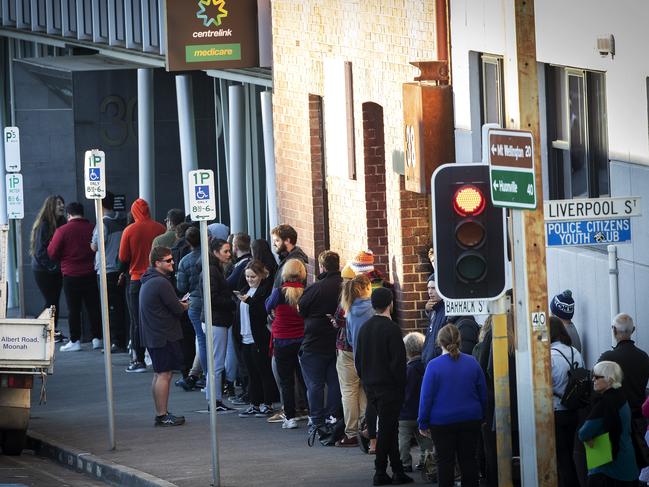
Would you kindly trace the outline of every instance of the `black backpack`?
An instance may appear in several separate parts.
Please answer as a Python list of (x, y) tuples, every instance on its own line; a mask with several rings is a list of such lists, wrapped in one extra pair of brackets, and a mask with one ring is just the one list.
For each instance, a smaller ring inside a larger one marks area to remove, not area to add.
[(592, 385), (591, 372), (587, 369), (579, 366), (574, 360), (574, 352), (571, 346), (571, 361), (558, 349), (550, 349), (559, 353), (569, 364), (568, 379), (568, 383), (562, 396), (555, 393), (553, 394), (560, 399), (561, 405), (571, 410), (583, 408), (589, 405), (590, 399), (592, 392)]

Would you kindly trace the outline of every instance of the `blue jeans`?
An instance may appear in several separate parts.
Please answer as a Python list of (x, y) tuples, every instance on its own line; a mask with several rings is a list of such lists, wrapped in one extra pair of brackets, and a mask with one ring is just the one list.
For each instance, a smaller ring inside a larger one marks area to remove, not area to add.
[[(222, 374), (225, 368), (226, 353), (228, 338), (228, 327), (213, 326), (213, 347), (215, 375), (216, 399), (218, 401), (222, 401), (223, 397)], [(208, 402), (211, 385), (209, 379), (209, 373), (205, 391)], [(202, 327), (206, 326), (203, 322)]]
[[(307, 390), (307, 394), (311, 423), (317, 426), (324, 424), (326, 418), (330, 415), (337, 417), (342, 407), (340, 386), (336, 368), (336, 353), (328, 354), (317, 353), (301, 350), (299, 354), (299, 360)], [(327, 397), (325, 406), (325, 383), (327, 387)]]
[(201, 312), (201, 308), (193, 308), (189, 307), (188, 314), (189, 318), (192, 323), (195, 333), (197, 344), (197, 350), (199, 357), (200, 364), (204, 374), (207, 375), (207, 361), (206, 338), (205, 332), (203, 330), (200, 317)]
[(233, 383), (236, 381), (238, 374), (238, 359), (237, 354), (235, 348), (236, 345), (232, 333), (232, 327), (228, 327), (228, 342), (226, 354), (225, 365), (225, 372), (226, 380)]

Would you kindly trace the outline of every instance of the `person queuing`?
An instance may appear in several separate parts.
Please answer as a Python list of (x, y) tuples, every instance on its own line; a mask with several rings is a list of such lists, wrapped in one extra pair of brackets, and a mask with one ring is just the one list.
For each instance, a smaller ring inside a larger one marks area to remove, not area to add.
[(62, 276), (59, 262), (51, 260), (47, 252), (47, 248), (57, 228), (65, 224), (65, 206), (64, 199), (58, 195), (52, 195), (47, 197), (38, 212), (31, 231), (30, 244), (31, 266), (36, 284), (44, 299), (44, 308), (55, 306), (55, 342), (61, 342), (65, 338), (58, 326), (60, 311), (59, 303), (62, 286)]
[(94, 267), (94, 253), (88, 244), (91, 240), (94, 227), (84, 216), (84, 208), (79, 202), (73, 202), (66, 205), (67, 223), (56, 229), (47, 249), (48, 256), (53, 261), (60, 262), (63, 279), (63, 288), (68, 308), (68, 322), (70, 330), (70, 341), (61, 347), (60, 352), (81, 351), (81, 343), (82, 307), (85, 306), (90, 323), (92, 336), (92, 349), (98, 349), (102, 348), (102, 333), (100, 313), (100, 299)]
[(161, 246), (167, 247), (171, 249), (178, 239), (176, 228), (184, 222), (185, 216), (183, 210), (179, 209), (170, 209), (167, 213), (165, 220), (166, 230), (163, 234), (156, 236), (153, 240), (152, 247)]
[[(143, 199), (137, 198), (131, 206), (131, 212), (134, 222), (126, 227), (122, 234), (119, 251), (120, 269), (123, 275), (127, 269), (130, 278), (127, 293), (127, 302), (130, 319), (130, 336), (132, 353), (131, 362), (125, 370), (129, 373), (137, 373), (146, 372), (146, 366), (144, 362), (145, 349), (140, 342), (139, 317), (139, 294), (141, 285), (140, 278), (149, 266), (149, 256), (154, 238), (165, 232), (165, 226), (151, 219), (148, 203)], [(124, 280), (125, 276), (120, 275), (120, 283)]]
[(588, 470), (588, 487), (631, 487), (637, 485), (639, 471), (636, 462), (634, 449), (631, 438), (631, 409), (622, 388), (623, 373), (621, 368), (616, 362), (608, 361), (600, 361), (593, 368), (592, 376), (595, 400), (589, 415), (578, 433), (580, 440), (591, 446), (595, 438), (603, 434), (608, 433), (611, 445), (612, 461)]
[(478, 465), (476, 459), (476, 450), (478, 446), (480, 426), (485, 414), (486, 404), (486, 383), (484, 373), (475, 359), (471, 356), (460, 352), (461, 338), (459, 330), (451, 323), (440, 329), (436, 340), (443, 354), (430, 361), (427, 366), (422, 385), (418, 417), (419, 430), (422, 435), (432, 437), (438, 457), (438, 486), (443, 487), (453, 487), (456, 457), (460, 467), (463, 486), (477, 487), (479, 483)]
[(266, 325), (266, 315), (265, 302), (271, 293), (273, 282), (267, 270), (261, 261), (252, 260), (245, 266), (244, 275), (246, 283), (237, 297), (240, 302), (237, 309), (233, 334), (241, 346), (242, 355), (249, 374), (248, 394), (250, 404), (248, 408), (239, 414), (239, 417), (269, 417), (274, 413), (272, 404), (278, 399), (278, 393), (272, 373), (269, 352), (270, 333)]
[[(206, 333), (206, 326), (212, 326), (213, 338), (213, 348), (215, 375), (216, 407), (217, 412), (233, 411), (233, 408), (223, 403), (222, 373), (225, 369), (226, 356), (228, 337), (228, 329), (232, 326), (235, 307), (234, 296), (228, 285), (223, 272), (223, 266), (231, 259), (231, 247), (227, 241), (220, 239), (213, 239), (209, 245), (210, 254), (209, 259), (209, 271), (212, 323), (206, 323), (205, 304), (203, 299), (203, 310), (201, 314), (201, 321)], [(206, 397), (209, 401), (209, 388), (213, 386), (208, 381), (206, 391)], [(203, 273), (202, 262), (198, 261), (197, 266)]]
[(296, 374), (299, 381), (303, 382), (298, 359), (298, 354), (304, 338), (304, 319), (298, 314), (297, 305), (304, 292), (304, 283), (306, 279), (306, 268), (300, 259), (288, 259), (281, 267), (281, 288), (274, 288), (265, 304), (267, 313), (274, 315), (271, 332), (273, 352), (279, 377), (285, 418), (282, 424), (283, 429), (293, 429), (298, 427), (296, 416), (295, 395), (295, 380)]
[(169, 412), (168, 407), (169, 390), (174, 370), (180, 370), (184, 361), (182, 346), (183, 333), (181, 328), (180, 319), (188, 307), (188, 303), (179, 300), (170, 279), (173, 272), (173, 258), (168, 247), (156, 246), (150, 252), (150, 266), (141, 277), (141, 286), (139, 294), (139, 314), (142, 337), (142, 345), (146, 347), (151, 358), (154, 372), (152, 383), (152, 391), (156, 413), (154, 426), (178, 426), (185, 423), (185, 416), (176, 416)]
[[(299, 313), (304, 319), (305, 326), (304, 339), (299, 354), (299, 360), (307, 388), (307, 395), (310, 413), (309, 426), (310, 431), (326, 427), (326, 419), (340, 417), (340, 411), (342, 407), (339, 381), (336, 369), (336, 330), (331, 325), (329, 316), (334, 314), (339, 302), (342, 279), (340, 273), (340, 258), (338, 254), (329, 250), (321, 252), (318, 259), (320, 273), (314, 283), (305, 290), (299, 302)], [(326, 405), (325, 402), (325, 384), (327, 390)]]
[[(345, 437), (340, 442), (340, 446), (354, 446), (358, 440), (354, 441), (358, 436), (361, 415), (364, 415), (367, 408), (367, 400), (354, 363), (354, 349), (355, 338), (362, 325), (375, 314), (371, 304), (371, 282), (363, 273), (343, 282), (342, 287), (340, 305), (345, 317), (344, 334), (344, 344), (339, 348), (336, 366), (341, 390), (343, 410), (345, 421)], [(376, 443), (375, 429), (371, 436), (369, 448), (375, 451)]]
[(557, 468), (560, 487), (567, 487), (579, 485), (575, 464), (572, 458), (575, 434), (578, 422), (577, 410), (571, 410), (562, 405), (561, 401), (569, 381), (569, 373), (572, 367), (584, 367), (583, 360), (578, 350), (571, 345), (572, 341), (562, 321), (557, 316), (551, 316), (549, 320), (549, 327), (551, 347), (551, 360), (552, 382), (556, 443)]
[[(400, 459), (398, 441), (399, 416), (405, 396), (406, 382), (406, 352), (399, 326), (391, 320), (392, 302), (392, 291), (381, 287), (374, 290), (371, 295), (371, 304), (375, 314), (359, 330), (355, 347), (354, 359), (357, 372), (366, 393), (368, 402), (371, 402), (377, 411), (380, 428), (377, 435), (375, 469), (372, 485), (404, 484), (412, 483), (413, 479), (405, 474), (403, 465)], [(393, 474), (391, 478), (387, 473), (388, 459)]]
[[(273, 246), (280, 260), (275, 276), (274, 284), (274, 288), (280, 288), (283, 282), (282, 277), (282, 269), (288, 260), (293, 259), (300, 260), (304, 265), (308, 265), (308, 257), (297, 244), (297, 240), (298, 236), (296, 231), (291, 225), (283, 224), (272, 229), (271, 234)], [(304, 280), (306, 284), (306, 273)]]
[[(122, 233), (126, 226), (126, 215), (114, 210), (114, 194), (108, 190), (102, 201), (102, 205), (104, 212), (103, 220), (106, 263), (105, 267), (106, 273), (108, 306), (111, 335), (111, 353), (126, 353), (128, 339), (126, 298), (124, 285), (119, 283), (119, 250)], [(95, 225), (90, 246), (95, 255), (95, 265), (98, 281), (100, 280), (101, 259), (99, 249), (99, 233), (97, 225)]]

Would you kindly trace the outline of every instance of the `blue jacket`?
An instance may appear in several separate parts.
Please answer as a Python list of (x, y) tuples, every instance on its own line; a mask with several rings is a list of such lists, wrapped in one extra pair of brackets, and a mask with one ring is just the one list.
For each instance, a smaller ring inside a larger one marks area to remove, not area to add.
[(432, 310), (429, 314), (429, 325), (426, 332), (425, 340), (422, 352), (422, 360), (425, 365), (433, 359), (441, 355), (441, 348), (437, 346), (436, 341), (437, 335), (440, 329), (446, 324), (445, 307), (443, 300), (441, 300), (434, 305)]
[(181, 294), (190, 293), (189, 302), (190, 309), (196, 309), (201, 310), (203, 306), (201, 273), (195, 264), (201, 260), (201, 247), (193, 249), (190, 253), (183, 257), (178, 265), (178, 269), (176, 275), (176, 285), (178, 290)]
[(418, 418), (419, 428), (426, 431), (431, 425), (443, 425), (466, 421), (479, 420), (484, 418), (486, 407), (486, 383), (484, 374), (478, 363), (473, 356), (461, 353), (455, 361), (449, 354), (441, 355), (428, 363), (422, 384)]
[(348, 343), (355, 351), (358, 334), (363, 324), (375, 315), (374, 309), (372, 307), (370, 298), (358, 298), (353, 302), (349, 311), (346, 315), (346, 337)]
[(414, 358), (407, 363), (406, 374), (406, 386), (404, 402), (401, 409), (399, 420), (416, 420), (418, 415), (418, 411), (420, 399), (420, 395), (423, 378), (426, 368), (422, 361), (420, 356)]

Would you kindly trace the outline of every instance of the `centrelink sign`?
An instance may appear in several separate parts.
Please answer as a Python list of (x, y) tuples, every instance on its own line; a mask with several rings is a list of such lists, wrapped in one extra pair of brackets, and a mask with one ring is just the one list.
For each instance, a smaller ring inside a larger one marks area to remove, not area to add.
[(257, 0), (166, 0), (166, 67), (168, 71), (178, 71), (251, 67), (259, 66)]

